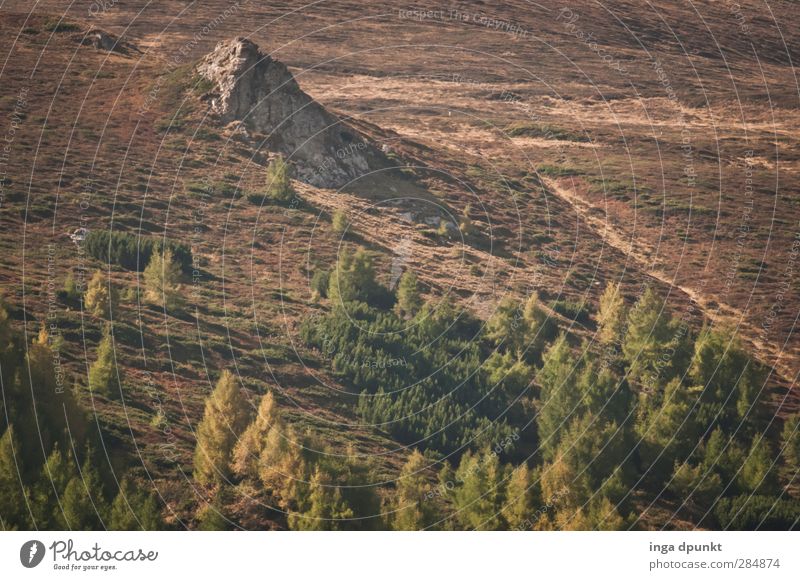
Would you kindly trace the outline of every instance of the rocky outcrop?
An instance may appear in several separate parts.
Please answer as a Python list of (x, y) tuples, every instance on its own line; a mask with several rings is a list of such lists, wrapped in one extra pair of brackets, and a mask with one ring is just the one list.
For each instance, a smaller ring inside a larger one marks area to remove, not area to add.
[(365, 137), (342, 120), (328, 111), (303, 91), (285, 65), (260, 52), (257, 45), (243, 37), (219, 43), (198, 65), (197, 73), (212, 83), (213, 88), (208, 95), (211, 108), (225, 124), (240, 120), (250, 132), (258, 132), (266, 135), (266, 144), (269, 149), (282, 152), (295, 165), (297, 178), (319, 187), (341, 187), (364, 174), (389, 164), (384, 154)]

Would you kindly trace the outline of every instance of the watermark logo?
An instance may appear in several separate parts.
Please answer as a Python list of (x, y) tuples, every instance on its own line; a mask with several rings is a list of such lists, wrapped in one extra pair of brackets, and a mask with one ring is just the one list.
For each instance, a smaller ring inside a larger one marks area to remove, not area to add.
[(30, 540), (23, 544), (20, 550), (20, 560), (23, 566), (27, 568), (33, 568), (41, 563), (45, 555), (45, 547), (43, 543), (37, 540)]

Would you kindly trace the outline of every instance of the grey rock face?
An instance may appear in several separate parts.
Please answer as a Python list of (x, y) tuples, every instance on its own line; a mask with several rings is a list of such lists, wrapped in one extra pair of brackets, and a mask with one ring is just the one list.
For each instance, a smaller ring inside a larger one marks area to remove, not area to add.
[(215, 88), (210, 95), (212, 109), (219, 115), (223, 123), (241, 121), (247, 129), (268, 135), (267, 146), (284, 154), (295, 165), (297, 177), (313, 185), (323, 187), (340, 187), (370, 171), (388, 165), (385, 156), (363, 136), (337, 117), (326, 110), (303, 91), (285, 65), (260, 52), (257, 45), (243, 37), (218, 43), (214, 51), (202, 60), (197, 69), (199, 74), (213, 83)]

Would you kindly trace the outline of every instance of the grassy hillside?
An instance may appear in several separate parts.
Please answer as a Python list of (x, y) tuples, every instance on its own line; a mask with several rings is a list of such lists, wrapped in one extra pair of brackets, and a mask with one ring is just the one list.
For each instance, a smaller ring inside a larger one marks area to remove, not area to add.
[[(22, 396), (35, 375), (27, 362), (35, 340), (46, 342), (53, 385), (67, 385), (81, 411), (66, 422), (89, 425), (73, 461), (96, 463), (109, 511), (125, 478), (145, 485), (165, 527), (302, 529), (323, 522), (341, 527), (534, 528), (790, 528), (797, 516), (796, 414), (800, 407), (794, 381), (798, 369), (796, 252), (797, 89), (790, 63), (798, 56), (792, 18), (768, 20), (753, 2), (743, 18), (718, 3), (701, 3), (696, 14), (668, 3), (616, 5), (613, 12), (585, 2), (568, 9), (546, 1), (538, 12), (526, 3), (466, 3), (457, 17), (407, 14), (390, 5), (337, 2), (307, 13), (282, 4), (229, 6), (127, 3), (99, 11), (77, 2), (63, 18), (56, 3), (44, 2), (32, 13), (11, 2), (0, 16), (4, 134), (0, 286), (5, 306), (3, 388), (12, 425), (38, 404)], [(209, 110), (210, 86), (193, 70), (196, 59), (243, 30), (291, 69), (302, 89), (367, 136), (397, 165), (332, 191), (293, 181), (293, 196), (278, 202), (267, 197), (267, 166), (276, 157), (261, 135), (219, 122)], [(261, 415), (262, 395), (271, 393), (288, 448), (259, 430), (266, 460), (219, 477), (197, 474), (197, 430), (223, 370), (233, 373), (245, 411), (236, 439)], [(180, 262), (173, 297), (154, 295), (144, 267), (167, 246)], [(23, 432), (18, 443), (29, 464), (24, 483), (37, 480), (61, 433), (40, 444)], [(104, 335), (112, 344), (115, 372), (108, 390), (92, 388), (92, 372)], [(623, 325), (604, 339), (601, 295), (619, 283)], [(81, 42), (95, 25), (131, 43), (125, 53), (99, 49)], [(404, 272), (414, 272), (421, 302), (404, 311), (398, 285)], [(627, 316), (647, 295), (657, 308), (634, 337)], [(355, 295), (330, 296), (336, 273), (358, 279)], [(342, 254), (360, 249), (370, 275), (343, 263)], [(53, 521), (50, 527), (109, 525), (103, 522)], [(34, 525), (37, 514), (15, 515), (22, 528)], [(88, 240), (69, 238), (80, 227), (89, 230)]]

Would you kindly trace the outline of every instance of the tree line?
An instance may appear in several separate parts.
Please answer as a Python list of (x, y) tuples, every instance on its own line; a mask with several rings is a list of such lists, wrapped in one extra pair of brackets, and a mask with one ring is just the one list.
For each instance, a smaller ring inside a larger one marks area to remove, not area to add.
[(67, 378), (58, 368), (59, 337), (51, 336), (45, 328), (27, 345), (22, 334), (12, 328), (6, 307), (0, 300), (0, 382), (2, 386), (0, 444), (0, 527), (4, 530), (85, 530), (112, 529), (116, 530), (159, 529), (163, 527), (161, 508), (155, 494), (140, 474), (131, 469), (133, 463), (126, 453), (118, 449), (110, 449), (95, 423), (89, 421), (75, 384), (67, 384)]
[(235, 378), (225, 373), (211, 396), (198, 432), (195, 478), (214, 489), (255, 489), (278, 520), (293, 529), (619, 529), (648, 527), (646, 507), (659, 499), (699, 526), (734, 528), (789, 529), (797, 525), (800, 509), (792, 495), (800, 458), (797, 414), (789, 418), (775, 437), (759, 400), (767, 371), (748, 355), (733, 332), (707, 326), (695, 335), (686, 320), (673, 316), (650, 287), (629, 306), (618, 285), (610, 284), (600, 300), (595, 341), (580, 341), (558, 330), (537, 295), (504, 299), (486, 324), (448, 300), (424, 299), (415, 275), (407, 270), (394, 293), (379, 284), (369, 252), (344, 252), (331, 272), (316, 273), (311, 283), (316, 296), (329, 302), (327, 313), (308, 318), (300, 334), (344, 385), (360, 395), (355, 409), (363, 419), (411, 448), (405, 465), (391, 485), (371, 485), (367, 476), (375, 467), (351, 449), (338, 455), (310, 432), (297, 433), (283, 417), (272, 393), (264, 394), (255, 417), (250, 417)]

